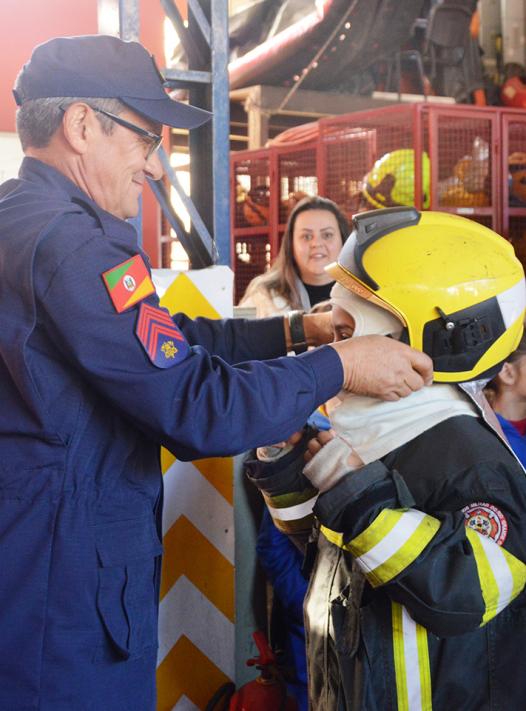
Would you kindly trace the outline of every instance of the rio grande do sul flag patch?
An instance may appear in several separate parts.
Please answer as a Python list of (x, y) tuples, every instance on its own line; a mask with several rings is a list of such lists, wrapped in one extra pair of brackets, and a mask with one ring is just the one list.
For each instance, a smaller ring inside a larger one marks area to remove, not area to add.
[(135, 331), (138, 338), (152, 363), (159, 368), (168, 368), (183, 360), (188, 355), (189, 346), (183, 335), (174, 323), (166, 309), (152, 306), (143, 302), (140, 307)]
[(151, 279), (147, 268), (140, 254), (134, 256), (102, 274), (105, 285), (115, 308), (118, 313), (125, 311), (148, 296), (155, 292), (155, 288)]

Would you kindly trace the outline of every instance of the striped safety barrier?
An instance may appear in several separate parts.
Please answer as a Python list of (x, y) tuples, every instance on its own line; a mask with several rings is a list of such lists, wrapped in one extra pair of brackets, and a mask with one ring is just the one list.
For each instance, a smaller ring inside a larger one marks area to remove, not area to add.
[[(234, 538), (233, 503), (233, 460), (229, 458), (202, 459), (191, 463), (177, 461), (171, 453), (163, 449), (161, 455), (164, 484), (163, 539), (164, 551), (159, 620), (158, 687), (158, 711), (193, 711), (203, 709), (216, 690), (235, 676)], [(154, 270), (153, 279), (162, 304), (172, 313), (180, 310), (193, 318), (199, 316), (222, 318), (232, 316), (233, 275), (228, 267), (219, 267), (181, 273), (168, 270)]]

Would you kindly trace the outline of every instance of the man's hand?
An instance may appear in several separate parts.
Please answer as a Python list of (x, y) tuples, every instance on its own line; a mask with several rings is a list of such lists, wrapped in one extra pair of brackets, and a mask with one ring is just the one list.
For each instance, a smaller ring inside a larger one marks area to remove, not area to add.
[(373, 335), (354, 338), (330, 344), (338, 353), (342, 361), (344, 372), (344, 389), (354, 393), (391, 401), (400, 399), (423, 387), (432, 383), (432, 361), (427, 355), (395, 340), (382, 336)]

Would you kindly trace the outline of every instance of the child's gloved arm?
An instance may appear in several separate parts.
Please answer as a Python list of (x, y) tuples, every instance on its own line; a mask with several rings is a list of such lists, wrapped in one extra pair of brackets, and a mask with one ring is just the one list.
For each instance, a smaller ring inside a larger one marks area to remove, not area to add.
[(317, 491), (303, 474), (304, 456), (309, 440), (315, 436), (316, 431), (306, 426), (299, 442), (295, 445), (280, 451), (277, 457), (268, 456), (270, 448), (264, 448), (266, 457), (263, 461), (257, 458), (248, 459), (245, 464), (245, 470), (249, 479), (262, 493), (275, 525), (280, 531), (293, 536), (309, 534), (312, 526), (313, 518), (312, 509), (318, 495)]

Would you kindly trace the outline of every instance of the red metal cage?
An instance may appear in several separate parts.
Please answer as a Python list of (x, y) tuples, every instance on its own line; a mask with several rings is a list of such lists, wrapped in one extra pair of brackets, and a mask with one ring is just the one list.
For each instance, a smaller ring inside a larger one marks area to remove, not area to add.
[[(231, 160), (232, 193), (236, 202), (232, 220), (232, 239), (234, 244), (236, 284), (236, 299), (240, 298), (250, 279), (268, 268), (276, 256), (288, 214), (295, 201), (305, 195), (319, 194), (334, 200), (350, 217), (359, 211), (396, 205), (414, 205), (418, 208), (445, 211), (466, 216), (497, 231), (512, 241), (520, 259), (526, 264), (526, 117), (523, 111), (497, 107), (423, 103), (401, 104), (319, 120), (315, 139), (307, 144), (280, 146), (276, 145), (264, 150), (233, 152)], [(250, 223), (251, 199), (269, 206), (257, 226)]]

